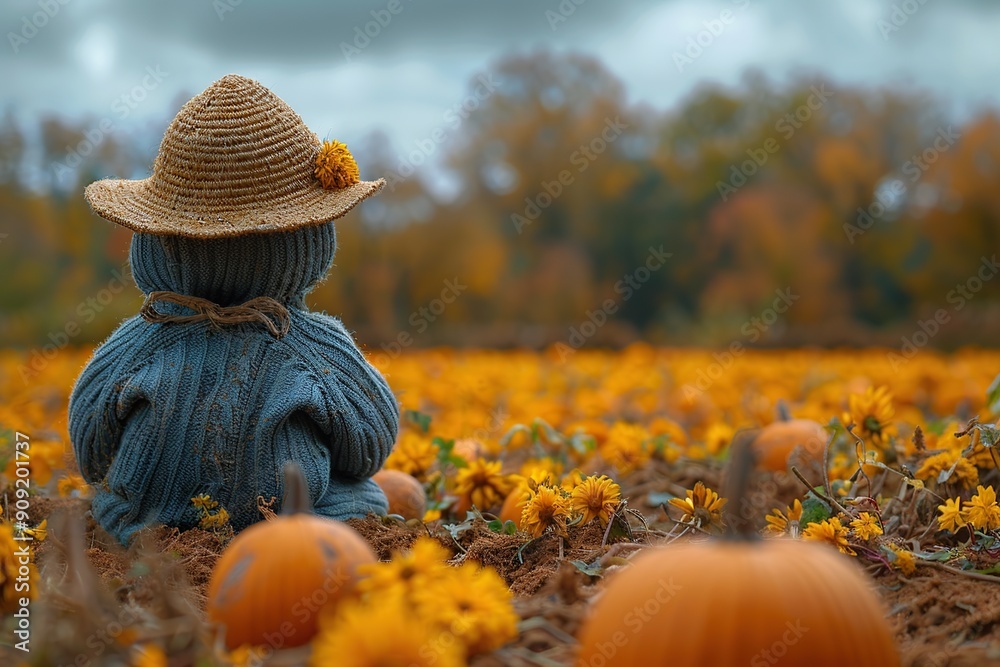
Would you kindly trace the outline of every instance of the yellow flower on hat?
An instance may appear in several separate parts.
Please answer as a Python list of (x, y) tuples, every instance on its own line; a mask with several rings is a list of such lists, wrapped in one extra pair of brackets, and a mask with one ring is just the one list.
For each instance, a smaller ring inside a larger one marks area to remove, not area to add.
[(315, 174), (324, 189), (341, 189), (360, 182), (360, 174), (358, 166), (353, 156), (344, 143), (334, 140), (325, 140), (322, 144), (316, 159)]

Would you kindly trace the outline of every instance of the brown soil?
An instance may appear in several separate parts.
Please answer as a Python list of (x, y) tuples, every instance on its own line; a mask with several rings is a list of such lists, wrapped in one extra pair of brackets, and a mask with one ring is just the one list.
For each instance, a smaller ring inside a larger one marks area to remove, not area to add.
[[(370, 518), (348, 522), (372, 547), (379, 559), (388, 560), (393, 553), (409, 548), (420, 535), (431, 535), (453, 554), (453, 562), (474, 561), (495, 568), (515, 593), (515, 607), (522, 619), (520, 638), (494, 655), (479, 657), (472, 663), (479, 666), (507, 665), (572, 664), (575, 648), (574, 639), (592, 596), (600, 589), (600, 577), (588, 575), (579, 568), (599, 561), (605, 568), (620, 564), (642, 546), (630, 544), (601, 545), (605, 532), (596, 524), (569, 528), (566, 538), (548, 534), (536, 539), (493, 533), (483, 521), (473, 522), (455, 538), (438, 522), (426, 526)], [(86, 556), (96, 577), (110, 593), (107, 603), (143, 608), (162, 620), (200, 616), (211, 571), (225, 544), (211, 532), (156, 527), (145, 530), (128, 550), (118, 545), (86, 515), (88, 504), (86, 500), (37, 498), (32, 507), (32, 521), (49, 518), (50, 539), (37, 544), (38, 557), (46, 577), (65, 578), (65, 559), (58, 515), (68, 514), (85, 527)], [(983, 581), (921, 563), (915, 575), (907, 577), (882, 571), (873, 577), (875, 588), (883, 599), (903, 653), (905, 667), (947, 667), (1000, 664), (1000, 582)], [(632, 507), (641, 511), (651, 523), (651, 533), (643, 533), (633, 519), (637, 537), (643, 541), (673, 527), (657, 503), (648, 502), (649, 494), (667, 492), (678, 495), (702, 478), (716, 488), (722, 481), (717, 470), (697, 465), (671, 475), (655, 465), (632, 476), (625, 491)], [(755, 501), (765, 510), (802, 492), (789, 480), (754, 480), (772, 496)], [(884, 515), (898, 516), (900, 522), (921, 525), (924, 507), (906, 501), (885, 509)], [(925, 534), (927, 542), (938, 538)]]

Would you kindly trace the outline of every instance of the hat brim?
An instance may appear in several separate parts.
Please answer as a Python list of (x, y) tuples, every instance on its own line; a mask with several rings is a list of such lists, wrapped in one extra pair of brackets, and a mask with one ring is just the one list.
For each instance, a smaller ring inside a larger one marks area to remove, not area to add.
[(105, 219), (138, 232), (199, 238), (219, 238), (286, 231), (322, 224), (341, 217), (365, 199), (377, 193), (386, 183), (384, 179), (365, 181), (337, 190), (326, 190), (319, 186), (295, 193), (277, 202), (270, 202), (262, 207), (258, 206), (213, 210), (184, 210), (157, 196), (150, 178), (139, 180), (106, 179), (95, 182), (85, 188), (85, 198), (95, 213)]

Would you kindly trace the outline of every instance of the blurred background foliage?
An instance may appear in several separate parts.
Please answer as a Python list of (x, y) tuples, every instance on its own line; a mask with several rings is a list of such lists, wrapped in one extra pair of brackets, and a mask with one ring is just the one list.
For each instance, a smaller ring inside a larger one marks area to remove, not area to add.
[[(664, 111), (629, 99), (621, 82), (593, 57), (542, 51), (507, 57), (493, 66), (503, 84), (457, 124), (442, 146), (450, 195), (417, 173), (404, 179), (399, 155), (378, 131), (352, 146), (365, 178), (389, 177), (392, 185), (339, 223), (336, 267), (310, 297), (311, 306), (340, 316), (363, 344), (378, 349), (408, 333), (414, 345), (538, 346), (563, 341), (609, 298), (619, 307), (587, 343), (616, 345), (640, 338), (666, 344), (720, 344), (747, 339), (744, 324), (774, 303), (776, 290), (790, 290), (801, 298), (769, 327), (760, 344), (899, 344), (940, 308), (950, 315), (933, 344), (993, 343), (1000, 332), (1000, 280), (988, 280), (959, 311), (948, 293), (977, 274), (983, 258), (995, 254), (1000, 230), (1000, 118), (992, 111), (953, 125), (934, 98), (890, 89), (849, 88), (811, 77), (779, 85), (759, 72), (747, 71), (739, 88), (701, 87), (678, 106)], [(40, 117), (35, 128), (17, 123), (9, 108), (0, 120), (0, 346), (36, 346), (58, 341), (72, 322), (72, 344), (99, 342), (124, 318), (135, 314), (142, 298), (126, 274), (130, 232), (93, 216), (82, 197), (82, 187), (99, 177), (147, 175), (163, 131), (182, 99), (159, 122), (110, 134), (74, 169), (55, 168), (98, 121)], [(645, 263), (651, 246), (673, 256), (625, 301), (614, 285)], [(517, 224), (544, 190), (567, 169), (573, 180), (528, 224)], [(617, 118), (626, 128), (592, 161), (579, 152)], [(438, 316), (427, 310), (452, 280), (468, 287)], [(740, 187), (720, 193), (740, 169), (751, 173)], [(959, 138), (939, 151), (934, 140), (949, 132)], [(834, 94), (819, 105), (814, 92), (824, 88)], [(755, 169), (745, 162), (764, 153), (767, 161)], [(859, 221), (859, 209), (875, 212), (885, 212)]]

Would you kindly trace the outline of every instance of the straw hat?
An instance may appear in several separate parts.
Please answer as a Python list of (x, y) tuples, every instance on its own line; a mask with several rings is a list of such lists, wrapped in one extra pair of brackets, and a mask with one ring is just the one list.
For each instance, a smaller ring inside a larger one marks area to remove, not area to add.
[(287, 104), (258, 82), (238, 75), (226, 75), (184, 105), (166, 131), (150, 177), (142, 180), (106, 179), (88, 185), (84, 197), (99, 216), (139, 232), (202, 238), (230, 237), (256, 233), (286, 231), (306, 226), (318, 225), (340, 217), (383, 187), (386, 181), (359, 181), (357, 164), (345, 146), (338, 142), (321, 142)]

